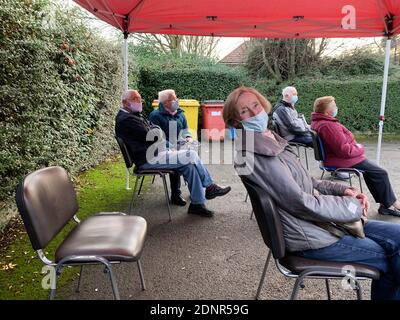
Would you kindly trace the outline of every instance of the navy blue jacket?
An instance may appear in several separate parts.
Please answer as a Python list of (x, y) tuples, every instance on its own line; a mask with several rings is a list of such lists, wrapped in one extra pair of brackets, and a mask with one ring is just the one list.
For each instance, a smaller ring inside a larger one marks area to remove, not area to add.
[[(167, 141), (169, 141), (172, 145), (176, 145), (176, 138), (178, 141), (181, 136), (184, 138), (191, 136), (190, 132), (188, 131), (188, 127), (186, 119), (184, 112), (181, 108), (178, 108), (176, 113), (173, 115), (171, 115), (160, 102), (158, 109), (152, 111), (149, 116), (149, 120), (154, 124), (159, 126), (162, 129), (166, 136)], [(169, 122), (175, 122), (176, 128), (176, 133), (170, 132), (169, 127)]]
[[(115, 127), (115, 134), (123, 140), (135, 165), (139, 167), (147, 162), (146, 159), (146, 152), (149, 147), (155, 142), (153, 141), (146, 141), (147, 134), (150, 130), (155, 129), (159, 130), (161, 129), (154, 125), (143, 117), (141, 113), (133, 113), (125, 112), (120, 109), (116, 116)], [(168, 147), (168, 143), (165, 145)]]

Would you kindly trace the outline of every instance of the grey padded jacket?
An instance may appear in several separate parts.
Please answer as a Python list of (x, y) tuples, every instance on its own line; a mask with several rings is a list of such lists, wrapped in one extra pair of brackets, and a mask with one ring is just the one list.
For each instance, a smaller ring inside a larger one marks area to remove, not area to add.
[(321, 227), (317, 226), (314, 222), (332, 222), (336, 223), (353, 222), (359, 220), (362, 215), (362, 208), (357, 199), (347, 196), (343, 196), (345, 189), (350, 188), (339, 183), (317, 180), (309, 175), (308, 171), (304, 168), (286, 140), (274, 133), (276, 141), (258, 132), (239, 130), (236, 148), (235, 168), (239, 176), (244, 175), (264, 189), (275, 202), (277, 206), (281, 220), (287, 250), (292, 252), (325, 247), (337, 242), (339, 238)]
[(293, 139), (298, 135), (303, 135), (309, 133), (309, 126), (305, 121), (304, 117), (300, 117), (296, 109), (290, 104), (283, 100), (280, 100), (274, 107), (272, 113), (272, 118), (278, 126), (280, 135), (284, 138), (289, 141)]

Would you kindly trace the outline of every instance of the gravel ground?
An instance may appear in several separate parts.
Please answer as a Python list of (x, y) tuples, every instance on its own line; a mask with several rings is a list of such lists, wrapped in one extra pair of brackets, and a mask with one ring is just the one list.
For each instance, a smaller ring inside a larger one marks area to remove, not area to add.
[[(204, 218), (187, 214), (187, 208), (172, 206), (172, 222), (168, 222), (168, 215), (164, 200), (161, 179), (156, 179), (155, 184), (144, 194), (140, 195), (142, 202), (135, 207), (134, 214), (145, 217), (148, 223), (148, 233), (146, 245), (141, 259), (147, 287), (146, 291), (141, 291), (138, 272), (135, 264), (122, 264), (115, 267), (121, 299), (253, 299), (254, 297), (268, 251), (262, 240), (256, 221), (250, 220), (251, 206), (250, 202), (244, 202), (246, 192), (229, 161), (222, 165), (208, 165), (214, 181), (222, 185), (232, 185), (232, 190), (227, 196), (209, 201), (206, 206), (215, 211), (214, 218)], [(112, 294), (109, 279), (100, 266), (90, 266), (85, 269), (81, 292), (75, 293), (76, 281), (58, 290), (58, 299), (112, 299)], [(270, 266), (260, 299), (289, 299), (294, 280), (284, 277), (277, 269), (273, 263)], [(381, 164), (388, 169), (395, 191), (400, 195), (400, 143), (384, 143)], [(299, 299), (326, 299), (325, 284), (323, 280), (306, 280), (304, 289), (300, 290)], [(356, 299), (355, 291), (343, 289), (339, 280), (333, 280), (331, 284), (332, 299)], [(400, 223), (400, 218), (377, 216), (377, 205), (373, 202), (370, 216), (374, 219), (389, 220)], [(308, 152), (312, 176), (319, 177), (321, 173), (312, 153)], [(367, 156), (371, 159), (375, 159), (375, 144), (366, 144)], [(364, 299), (370, 299), (370, 281), (363, 281)], [(204, 147), (201, 155), (211, 155), (212, 151)], [(188, 200), (189, 194), (187, 188), (182, 186), (184, 197)], [(354, 179), (354, 183), (357, 187), (359, 183)]]

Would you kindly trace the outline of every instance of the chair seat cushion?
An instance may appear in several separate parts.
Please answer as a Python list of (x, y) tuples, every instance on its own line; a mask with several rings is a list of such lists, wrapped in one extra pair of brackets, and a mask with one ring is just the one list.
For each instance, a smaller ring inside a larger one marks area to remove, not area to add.
[(173, 170), (163, 169), (142, 169), (135, 167), (133, 171), (134, 174), (147, 174), (151, 175), (163, 173), (166, 174), (174, 174), (177, 172)]
[(91, 217), (78, 224), (75, 228), (64, 240), (57, 250), (55, 255), (56, 263), (66, 256), (79, 255), (94, 255), (103, 257), (110, 261), (135, 261), (139, 259), (144, 245), (147, 228), (146, 220), (142, 217), (111, 214), (104, 214)]
[(342, 273), (343, 268), (350, 265), (354, 267), (355, 269), (356, 276), (361, 277), (365, 277), (373, 279), (378, 280), (380, 276), (380, 272), (375, 268), (363, 265), (346, 262), (335, 262), (318, 260), (308, 259), (301, 257), (292, 255), (288, 255), (283, 258), (279, 259), (279, 263), (293, 273), (298, 275), (305, 270), (312, 268), (319, 268), (317, 267), (326, 268), (331, 268), (331, 270), (340, 273)]

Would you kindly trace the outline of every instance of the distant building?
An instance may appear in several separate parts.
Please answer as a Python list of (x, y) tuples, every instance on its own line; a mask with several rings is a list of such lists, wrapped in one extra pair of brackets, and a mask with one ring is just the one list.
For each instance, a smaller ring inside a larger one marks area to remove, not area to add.
[(246, 62), (248, 53), (249, 45), (249, 41), (245, 41), (235, 49), (219, 61), (219, 63), (234, 67), (237, 66), (244, 65)]

